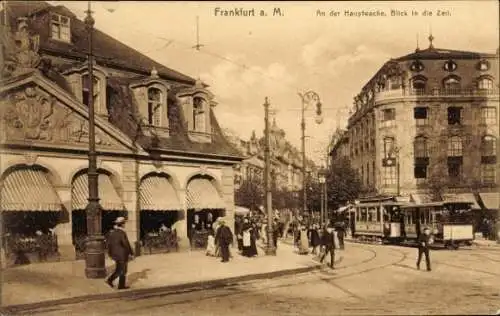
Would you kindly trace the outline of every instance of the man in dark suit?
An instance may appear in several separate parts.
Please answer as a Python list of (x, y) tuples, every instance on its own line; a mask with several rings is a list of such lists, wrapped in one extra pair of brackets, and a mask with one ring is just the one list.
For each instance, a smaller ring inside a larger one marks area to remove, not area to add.
[(113, 281), (117, 278), (119, 278), (118, 289), (128, 289), (129, 287), (125, 285), (126, 283), (126, 275), (129, 260), (133, 259), (133, 252), (126, 233), (124, 229), (125, 223), (125, 217), (118, 217), (115, 221), (114, 229), (109, 233), (107, 241), (108, 245), (108, 254), (115, 262), (115, 272), (106, 279), (106, 283), (111, 287), (113, 287)]
[(322, 247), (324, 247), (324, 252), (320, 260), (321, 264), (323, 262), (325, 258), (328, 253), (330, 254), (330, 261), (331, 259), (330, 268), (334, 269), (335, 252), (335, 248), (334, 235), (332, 235), (336, 233), (333, 228), (334, 227), (329, 227), (327, 228), (325, 224), (322, 235), (321, 239)]
[(222, 220), (221, 219), (219, 228), (217, 230), (215, 238), (217, 244), (220, 248), (222, 258), (221, 262), (228, 262), (230, 256), (229, 247), (233, 242), (233, 235), (230, 228), (226, 226), (224, 221)]
[(426, 265), (427, 267), (427, 271), (431, 271), (431, 266), (429, 252), (429, 246), (432, 242), (431, 240), (430, 229), (426, 226), (423, 231), (424, 232), (419, 235), (418, 242), (418, 257), (416, 265), (417, 265), (417, 269), (420, 269), (420, 263), (422, 258), (422, 254), (425, 254)]

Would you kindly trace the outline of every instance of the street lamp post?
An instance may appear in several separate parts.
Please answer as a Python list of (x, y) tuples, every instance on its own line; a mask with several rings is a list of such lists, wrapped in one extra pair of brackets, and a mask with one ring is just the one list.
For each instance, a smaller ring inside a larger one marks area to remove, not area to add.
[(267, 217), (267, 244), (265, 250), (266, 255), (276, 255), (276, 249), (273, 242), (273, 224), (272, 201), (272, 196), (270, 180), (271, 180), (270, 155), (270, 138), (269, 131), (270, 133), (269, 114), (269, 105), (270, 107), (267, 96), (264, 103), (265, 115), (265, 173), (264, 178), (265, 182), (266, 200), (265, 206)]
[(104, 239), (101, 229), (101, 216), (102, 210), (99, 201), (98, 186), (97, 155), (95, 145), (95, 122), (93, 84), (93, 57), (92, 38), (95, 21), (92, 16), (91, 5), (89, 0), (88, 5), (87, 15), (84, 21), (88, 34), (88, 88), (89, 94), (88, 98), (89, 120), (89, 128), (88, 177), (89, 202), (86, 208), (87, 220), (87, 237), (85, 251), (85, 274), (87, 278), (104, 278), (106, 275), (104, 248)]
[(305, 142), (305, 131), (306, 127), (305, 120), (305, 112), (306, 108), (310, 103), (314, 101), (317, 107), (317, 112), (316, 123), (318, 124), (322, 123), (321, 108), (321, 104), (319, 95), (311, 90), (304, 93), (297, 93), (301, 99), (301, 136), (302, 163), (302, 188), (303, 192), (302, 201), (302, 215), (304, 215), (306, 211), (307, 207), (307, 199), (306, 176), (306, 165)]

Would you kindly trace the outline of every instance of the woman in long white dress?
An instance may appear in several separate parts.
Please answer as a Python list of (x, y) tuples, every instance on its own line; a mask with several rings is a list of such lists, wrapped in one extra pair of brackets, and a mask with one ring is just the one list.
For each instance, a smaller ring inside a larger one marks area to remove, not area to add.
[(216, 255), (216, 250), (215, 239), (213, 235), (211, 233), (208, 237), (207, 243), (206, 254), (207, 256), (211, 256), (215, 257)]
[(308, 237), (307, 230), (305, 226), (301, 226), (300, 230), (299, 249), (299, 254), (304, 255), (309, 253), (309, 242)]

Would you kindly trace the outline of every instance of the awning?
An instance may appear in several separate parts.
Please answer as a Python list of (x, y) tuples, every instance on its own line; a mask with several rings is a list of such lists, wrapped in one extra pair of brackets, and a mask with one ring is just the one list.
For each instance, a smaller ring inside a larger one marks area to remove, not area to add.
[(59, 197), (43, 170), (29, 169), (21, 169), (13, 172), (6, 177), (3, 183), (3, 188), (1, 194), (1, 205), (3, 211), (61, 211), (63, 206)]
[(417, 204), (423, 204), (428, 203), (435, 202), (433, 198), (430, 194), (411, 194), (410, 197), (410, 202), (413, 202)]
[(350, 205), (343, 206), (337, 209), (336, 212), (337, 213), (342, 213), (346, 211), (348, 211), (348, 209), (353, 205), (348, 204)]
[(239, 206), (235, 206), (235, 215), (245, 215), (250, 213), (250, 210), (247, 208)]
[(181, 210), (182, 206), (177, 195), (176, 191), (167, 178), (155, 176), (144, 178), (140, 186), (140, 209), (147, 211), (160, 211)]
[(455, 193), (453, 194), (443, 194), (443, 201), (446, 202), (462, 202), (466, 203), (468, 202), (473, 203), (471, 208), (474, 209), (480, 209), (480, 207), (475, 198), (473, 194), (474, 193)]
[(187, 189), (187, 209), (225, 209), (225, 204), (214, 186), (208, 179), (194, 179), (189, 182)]
[(500, 193), (480, 193), (480, 198), (483, 204), (486, 209), (499, 209), (500, 199)]
[[(113, 211), (114, 210), (123, 210), (124, 206), (122, 201), (114, 187), (109, 176), (102, 174), (98, 174), (98, 189), (100, 201), (99, 202), (103, 210)], [(89, 194), (88, 191), (88, 178), (87, 174), (82, 174), (74, 180), (72, 187), (72, 210), (83, 210), (87, 207)]]

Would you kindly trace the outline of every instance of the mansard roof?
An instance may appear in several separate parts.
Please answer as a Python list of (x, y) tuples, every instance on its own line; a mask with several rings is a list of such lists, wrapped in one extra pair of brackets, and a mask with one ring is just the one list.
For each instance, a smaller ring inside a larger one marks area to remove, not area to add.
[(495, 57), (495, 54), (466, 51), (446, 49), (430, 47), (423, 50), (418, 50), (418, 49), (414, 52), (400, 57), (395, 60), (402, 61), (418, 59), (424, 60), (443, 59), (479, 59), (487, 57)]
[[(46, 2), (42, 1), (9, 1), (7, 10), (10, 25), (16, 25), (18, 17), (29, 17), (29, 28), (40, 36), (40, 52), (48, 54), (56, 54), (78, 60), (85, 60), (88, 49), (88, 36), (84, 22), (79, 20), (72, 12), (63, 6), (53, 6)], [(128, 70), (144, 74), (149, 74), (153, 68), (156, 68), (159, 76), (165, 79), (191, 84), (195, 84), (195, 79), (180, 73), (161, 64), (132, 48), (96, 29), (93, 36), (93, 47), (94, 57), (97, 63), (104, 66), (120, 68), (124, 70)], [(71, 43), (67, 43), (62, 41), (50, 40), (50, 29), (46, 15), (49, 12), (53, 12), (66, 15), (71, 18)]]

